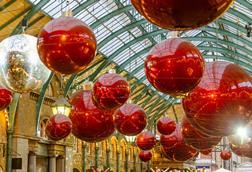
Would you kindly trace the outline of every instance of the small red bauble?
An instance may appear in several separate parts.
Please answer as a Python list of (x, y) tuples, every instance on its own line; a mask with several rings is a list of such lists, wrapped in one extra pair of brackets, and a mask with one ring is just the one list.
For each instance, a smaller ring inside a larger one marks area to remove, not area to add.
[(80, 20), (72, 17), (59, 17), (61, 18), (54, 19), (45, 25), (38, 35), (38, 50), (41, 61), (51, 70), (58, 73), (63, 74), (70, 74), (79, 72), (85, 69), (90, 63), (94, 59), (96, 52), (96, 39), (94, 34), (90, 28), (84, 23)]
[(52, 116), (47, 123), (46, 128), (46, 134), (49, 139), (56, 141), (66, 138), (70, 133), (72, 128), (72, 123), (70, 119), (66, 116), (61, 114), (57, 114), (57, 115)]
[(208, 24), (212, 22), (223, 14), (230, 6), (234, 0), (227, 0), (217, 1), (207, 0), (168, 0), (170, 1), (164, 0), (130, 0), (138, 12), (150, 22), (164, 29), (173, 30), (191, 30)]
[(193, 126), (197, 128), (201, 131), (209, 135), (218, 136), (227, 136), (235, 133), (238, 127), (246, 125), (252, 115), (252, 78), (240, 67), (238, 65), (227, 62), (219, 61), (221, 62), (212, 62), (207, 64), (206, 68), (200, 83), (198, 85), (187, 97), (183, 99), (183, 107), (185, 111), (187, 117), (190, 122)]
[(235, 145), (231, 143), (230, 144), (230, 149), (231, 147), (232, 152), (239, 156), (244, 157), (252, 158), (252, 142), (250, 142), (245, 144), (239, 145)]
[(165, 148), (169, 148), (173, 146), (178, 142), (178, 137), (177, 139), (176, 135), (172, 134), (170, 135), (161, 135), (160, 137), (160, 141), (161, 145), (167, 147)]
[(92, 99), (92, 95), (91, 91), (79, 91), (75, 93), (74, 93), (72, 97), (71, 96), (70, 104), (72, 105), (72, 109), (69, 117), (72, 121), (73, 125), (72, 130), (73, 135), (82, 140), (88, 142), (98, 142), (106, 139), (113, 134), (113, 133), (115, 129), (113, 120), (112, 111), (103, 111), (96, 107), (93, 102)]
[(176, 128), (176, 122), (173, 120), (167, 117), (163, 117), (159, 119), (157, 123), (157, 128), (158, 132), (164, 135), (168, 135), (174, 132)]
[(184, 139), (181, 132), (181, 128), (178, 124), (176, 128), (176, 129), (173, 134), (177, 139), (177, 143), (171, 147), (162, 146), (161, 150), (166, 158), (173, 161), (179, 161), (181, 162), (186, 161), (190, 159), (195, 157), (198, 153), (198, 151), (192, 147), (186, 144), (185, 145)]
[(152, 156), (152, 155), (151, 151), (144, 151), (142, 150), (139, 154), (139, 159), (144, 162), (147, 162), (151, 160)]
[(6, 88), (0, 87), (0, 111), (3, 110), (9, 106), (11, 102), (13, 97), (12, 98), (12, 93), (8, 90)]
[(155, 145), (156, 144), (156, 140), (155, 136), (152, 132), (148, 131), (145, 131), (141, 133), (137, 136), (136, 141), (136, 143), (139, 148), (143, 150), (148, 150), (152, 149)]
[(142, 108), (135, 104), (125, 104), (115, 111), (114, 116), (115, 126), (118, 131), (122, 134), (130, 136), (136, 135), (142, 132), (145, 127), (146, 127), (147, 121), (146, 113), (145, 112)]
[(204, 60), (200, 52), (197, 47), (190, 43), (186, 41), (179, 38), (172, 38), (158, 44), (153, 47), (149, 53), (145, 61), (145, 70), (146, 76), (149, 82), (159, 91), (163, 93), (171, 95), (175, 97), (182, 97), (186, 95), (190, 91), (199, 83), (204, 71)]
[(215, 146), (221, 141), (221, 137), (210, 136), (203, 133), (198, 130), (191, 125), (187, 119), (188, 118), (183, 118), (182, 125), (182, 131), (183, 137), (185, 141), (185, 143), (193, 147), (198, 150), (206, 150), (210, 149)]
[(228, 160), (232, 157), (232, 153), (231, 152), (226, 150), (222, 150), (220, 154), (220, 157), (224, 160)]
[(129, 98), (130, 92), (130, 86), (128, 82), (122, 77), (119, 75), (115, 73), (107, 73), (98, 78), (98, 79), (95, 83), (93, 89), (93, 98), (97, 105), (99, 107), (103, 109), (114, 109), (118, 108), (124, 104), (127, 100)]

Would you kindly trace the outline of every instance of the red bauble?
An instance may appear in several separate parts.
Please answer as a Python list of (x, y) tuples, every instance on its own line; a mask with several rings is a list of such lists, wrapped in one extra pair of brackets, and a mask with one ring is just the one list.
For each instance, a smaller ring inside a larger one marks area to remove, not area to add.
[(159, 119), (157, 123), (157, 129), (159, 132), (160, 133), (164, 135), (168, 135), (174, 132), (176, 128), (176, 122), (173, 120), (167, 117), (163, 117)]
[(185, 143), (181, 132), (181, 128), (178, 124), (176, 128), (176, 129), (173, 134), (177, 139), (177, 143), (171, 147), (162, 146), (161, 150), (166, 158), (173, 161), (179, 161), (181, 162), (186, 161), (190, 159), (195, 157), (198, 153), (198, 151), (192, 147), (186, 144)]
[(182, 131), (183, 137), (186, 143), (187, 144), (193, 147), (198, 150), (207, 150), (212, 148), (218, 144), (221, 140), (221, 137), (210, 136), (203, 133), (198, 130), (191, 125), (187, 119), (188, 118), (184, 118), (182, 122)]
[(178, 97), (184, 96), (190, 91), (199, 83), (204, 71), (204, 60), (200, 52), (197, 47), (190, 43), (186, 41), (179, 38), (172, 38), (158, 44), (153, 47), (149, 53), (145, 61), (145, 70), (146, 76), (149, 82), (159, 91), (163, 93)]
[(151, 160), (152, 156), (152, 155), (151, 151), (141, 151), (139, 154), (139, 159), (144, 162), (147, 162)]
[(79, 72), (85, 69), (90, 63), (94, 59), (96, 52), (96, 39), (94, 34), (90, 28), (84, 23), (80, 20), (72, 17), (59, 17), (61, 18), (54, 19), (45, 25), (41, 31), (38, 36), (38, 50), (40, 58), (45, 65), (51, 70), (58, 73), (63, 74), (70, 74)]
[(96, 107), (93, 102), (92, 99), (92, 95), (91, 91), (79, 91), (75, 93), (74, 93), (72, 97), (71, 96), (70, 104), (72, 105), (72, 109), (69, 117), (72, 121), (73, 125), (72, 131), (73, 135), (80, 139), (85, 141), (88, 142), (98, 142), (106, 139), (113, 134), (113, 133), (115, 129), (113, 120), (112, 111), (103, 111)]
[(244, 157), (252, 158), (252, 141), (250, 142), (249, 142), (245, 144), (239, 145), (235, 145), (231, 143), (230, 142), (230, 147), (233, 153), (234, 153), (239, 156)]
[(12, 93), (8, 90), (6, 88), (0, 87), (0, 111), (3, 110), (9, 106), (12, 100)]
[(228, 160), (232, 157), (232, 153), (231, 152), (226, 150), (222, 150), (220, 154), (220, 157), (224, 160)]
[(201, 150), (200, 153), (204, 155), (209, 155), (212, 151), (212, 147), (211, 149)]
[(141, 133), (137, 136), (136, 141), (136, 143), (139, 148), (143, 150), (148, 150), (152, 149), (155, 145), (156, 144), (156, 140), (155, 136), (152, 132), (148, 131), (145, 131)]
[(160, 137), (160, 141), (161, 145), (167, 147), (165, 148), (169, 148), (175, 145), (178, 141), (178, 139), (175, 134), (170, 134), (172, 135), (161, 135)]
[(125, 104), (115, 111), (114, 116), (115, 125), (117, 130), (122, 134), (130, 136), (136, 135), (142, 132), (144, 128), (145, 128), (147, 123), (147, 119), (145, 111), (142, 108), (135, 104)]
[(66, 138), (70, 133), (72, 128), (72, 123), (70, 119), (66, 116), (61, 114), (57, 114), (57, 115), (52, 116), (47, 123), (46, 128), (46, 134), (49, 139), (56, 141)]
[(217, 1), (207, 0), (168, 0), (170, 1), (164, 0), (130, 0), (138, 12), (150, 22), (164, 29), (173, 30), (189, 30), (197, 28), (208, 24), (212, 22), (219, 17), (229, 8), (233, 1), (234, 0), (227, 0)]
[(114, 109), (118, 108), (124, 104), (127, 100), (129, 98), (130, 92), (130, 86), (129, 84), (124, 78), (117, 74), (113, 73), (107, 73), (98, 78), (98, 79), (95, 83), (93, 89), (93, 98), (96, 103), (100, 108), (105, 109)]
[(225, 136), (230, 135), (235, 132), (238, 127), (243, 126), (247, 123), (252, 114), (252, 79), (242, 68), (237, 65), (226, 62), (221, 61), (217, 62), (208, 63), (200, 83), (187, 97), (183, 99), (183, 107), (190, 123), (201, 131), (209, 135), (218, 136)]

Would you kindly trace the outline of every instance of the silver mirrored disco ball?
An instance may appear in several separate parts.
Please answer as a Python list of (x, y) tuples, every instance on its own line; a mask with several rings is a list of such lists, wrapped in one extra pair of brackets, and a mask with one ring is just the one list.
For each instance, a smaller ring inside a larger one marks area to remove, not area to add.
[(0, 83), (4, 86), (15, 92), (22, 93), (26, 93), (31, 91), (40, 89), (47, 80), (50, 74), (50, 70), (46, 68), (40, 60), (37, 49), (37, 38), (33, 36), (25, 34), (18, 34), (20, 35), (15, 35), (7, 38), (3, 40), (0, 44)]

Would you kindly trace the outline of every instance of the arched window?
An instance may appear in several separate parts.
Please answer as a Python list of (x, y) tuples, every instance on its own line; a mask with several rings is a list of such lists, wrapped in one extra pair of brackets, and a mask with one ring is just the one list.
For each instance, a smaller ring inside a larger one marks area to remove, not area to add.
[(45, 118), (41, 120), (40, 123), (40, 128), (39, 133), (40, 137), (45, 138), (43, 139), (47, 139), (46, 132), (46, 126), (48, 119), (49, 118)]

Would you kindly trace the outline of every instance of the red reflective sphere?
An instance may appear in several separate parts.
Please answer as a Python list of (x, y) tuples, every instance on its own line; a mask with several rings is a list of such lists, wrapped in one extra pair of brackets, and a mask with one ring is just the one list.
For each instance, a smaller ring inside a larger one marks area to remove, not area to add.
[(170, 134), (172, 135), (161, 135), (160, 137), (160, 141), (161, 145), (167, 147), (165, 148), (169, 148), (175, 145), (178, 141), (178, 139), (175, 134)]
[(252, 142), (249, 142), (241, 145), (237, 145), (230, 143), (230, 147), (233, 153), (234, 153), (239, 156), (244, 157), (252, 158)]
[(162, 146), (162, 149), (161, 149), (165, 157), (170, 160), (175, 161), (179, 161), (181, 162), (186, 161), (190, 159), (195, 157), (198, 153), (198, 151), (192, 147), (186, 144), (185, 145), (184, 139), (181, 132), (181, 128), (178, 124), (176, 128), (176, 129), (173, 134), (177, 139), (177, 143), (171, 147)]
[(155, 145), (156, 144), (156, 140), (155, 136), (152, 132), (148, 131), (145, 131), (141, 133), (137, 136), (136, 141), (136, 143), (139, 148), (143, 150), (148, 150), (152, 149)]
[(212, 151), (212, 147), (211, 149), (201, 150), (200, 153), (204, 155), (209, 155)]
[(0, 87), (0, 111), (3, 110), (9, 106), (12, 100), (12, 93), (8, 90), (6, 88)]
[(164, 0), (130, 0), (138, 12), (150, 22), (164, 29), (173, 30), (189, 30), (197, 28), (208, 24), (212, 22), (219, 17), (229, 8), (233, 1), (234, 0), (211, 1), (213, 0), (168, 0), (170, 1)]
[(72, 123), (70, 119), (66, 116), (61, 114), (57, 114), (57, 115), (52, 116), (47, 123), (46, 128), (46, 134), (49, 139), (56, 141), (66, 138), (71, 132), (72, 127)]
[(231, 152), (226, 150), (222, 150), (220, 154), (220, 157), (224, 160), (228, 160), (232, 157), (232, 153)]
[(151, 151), (141, 151), (139, 154), (139, 159), (144, 162), (147, 162), (151, 160), (152, 156), (152, 155)]
[(63, 74), (70, 74), (79, 72), (85, 69), (90, 63), (94, 59), (96, 52), (96, 39), (94, 34), (90, 28), (84, 23), (80, 20), (72, 17), (59, 17), (61, 18), (54, 19), (45, 25), (38, 35), (38, 50), (41, 61), (51, 70), (58, 73)]
[(185, 141), (185, 143), (193, 147), (198, 150), (208, 150), (212, 148), (218, 144), (221, 140), (221, 137), (210, 136), (203, 133), (198, 130), (191, 125), (187, 119), (188, 118), (184, 118), (182, 122), (182, 131), (183, 137)]
[(74, 93), (70, 100), (70, 104), (72, 105), (72, 109), (69, 117), (72, 121), (73, 125), (72, 131), (73, 135), (80, 139), (85, 141), (88, 142), (98, 142), (106, 139), (113, 134), (113, 133), (115, 129), (113, 120), (112, 111), (103, 111), (96, 107), (93, 102), (92, 99), (92, 95), (91, 91), (79, 91), (75, 93)]
[(157, 123), (157, 128), (158, 132), (164, 135), (168, 135), (174, 132), (176, 128), (176, 122), (173, 120), (167, 117), (163, 117), (159, 119)]
[(145, 111), (142, 108), (135, 104), (125, 104), (115, 111), (114, 116), (114, 120), (116, 129), (122, 134), (130, 136), (136, 135), (142, 132), (144, 128), (145, 128), (147, 123), (147, 119)]
[(146, 76), (149, 82), (159, 91), (166, 94), (169, 94), (175, 97), (182, 97), (186, 95), (190, 91), (199, 83), (204, 71), (204, 60), (200, 52), (197, 47), (190, 43), (186, 41), (179, 38), (172, 38), (158, 44), (153, 47), (149, 53), (145, 61), (145, 70)]
[(183, 107), (187, 117), (190, 122), (193, 126), (197, 128), (201, 131), (209, 135), (218, 136), (225, 136), (230, 135), (235, 132), (238, 127), (243, 126), (247, 123), (252, 114), (252, 79), (242, 68), (237, 65), (226, 62), (212, 62), (207, 64), (202, 78), (199, 84), (187, 97), (183, 99)]
[(124, 78), (117, 74), (113, 73), (107, 73), (98, 78), (98, 79), (95, 83), (93, 89), (93, 98), (97, 105), (99, 107), (103, 109), (114, 109), (118, 108), (124, 104), (127, 100), (129, 98), (130, 92), (130, 86), (129, 84)]

